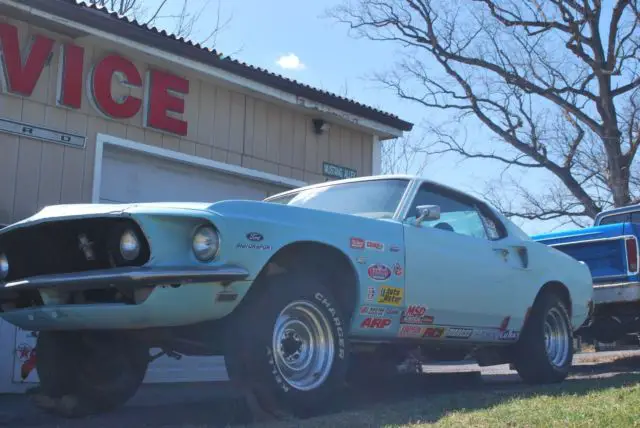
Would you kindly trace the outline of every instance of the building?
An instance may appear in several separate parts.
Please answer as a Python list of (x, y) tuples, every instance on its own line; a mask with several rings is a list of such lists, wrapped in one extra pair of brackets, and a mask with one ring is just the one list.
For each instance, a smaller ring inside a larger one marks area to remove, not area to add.
[[(156, 201), (214, 201), (227, 198), (260, 199), (283, 190), (330, 179), (379, 173), (381, 140), (399, 137), (413, 125), (389, 114), (233, 60), (208, 49), (95, 8), (77, 4), (75, 0), (0, 0), (0, 84), (0, 223), (11, 223), (31, 215), (45, 206), (58, 203)], [(37, 374), (27, 368), (34, 339), (29, 332), (17, 331), (5, 322), (0, 325), (0, 392), (22, 391), (21, 369), (29, 381), (37, 380)], [(184, 358), (180, 361), (162, 357), (152, 364), (147, 380), (151, 382), (223, 379), (226, 375), (220, 358)]]

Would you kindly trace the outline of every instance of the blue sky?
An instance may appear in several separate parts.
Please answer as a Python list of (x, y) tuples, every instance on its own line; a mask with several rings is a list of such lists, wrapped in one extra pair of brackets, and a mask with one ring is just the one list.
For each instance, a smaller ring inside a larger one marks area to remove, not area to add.
[[(337, 93), (397, 115), (419, 126), (425, 118), (443, 120), (448, 118), (440, 112), (429, 111), (413, 103), (401, 100), (392, 92), (384, 89), (370, 79), (371, 74), (391, 69), (398, 56), (398, 45), (351, 38), (345, 26), (323, 17), (327, 8), (339, 4), (341, 0), (271, 0), (220, 0), (222, 19), (232, 17), (231, 22), (218, 37), (216, 46), (219, 51), (256, 66), (262, 67), (316, 87)], [(481, 192), (488, 180), (497, 178), (501, 170), (501, 164), (483, 161), (466, 161), (462, 164), (459, 157), (449, 155), (430, 160), (423, 175), (466, 191)], [(216, 16), (217, 0), (210, 0), (191, 38), (205, 37), (210, 31), (208, 24)], [(546, 185), (548, 178), (540, 173), (518, 171), (517, 178), (534, 190)], [(559, 226), (556, 222), (526, 222), (515, 220), (528, 233), (542, 233)], [(476, 138), (478, 144), (486, 147), (489, 134), (481, 129), (467, 129), (468, 133)], [(194, 11), (207, 0), (192, 0)], [(161, 0), (145, 0), (145, 4), (151, 8)], [(177, 8), (181, 2), (170, 0), (169, 4)], [(167, 25), (171, 30), (171, 22), (159, 21), (159, 25)], [(165, 14), (174, 14), (178, 11), (169, 9)]]

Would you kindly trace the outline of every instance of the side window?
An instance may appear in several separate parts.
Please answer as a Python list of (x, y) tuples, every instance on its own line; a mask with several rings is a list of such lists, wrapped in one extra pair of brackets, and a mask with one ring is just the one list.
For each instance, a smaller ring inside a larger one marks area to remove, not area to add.
[(423, 185), (418, 191), (411, 207), (408, 217), (415, 217), (417, 214), (417, 206), (424, 205), (439, 205), (441, 210), (440, 220), (426, 221), (422, 223), (422, 227), (432, 227), (450, 231), (460, 234), (478, 238), (493, 239), (487, 235), (484, 220), (471, 201), (467, 202), (453, 194), (435, 189), (427, 185)]
[(490, 210), (485, 207), (480, 207), (479, 209), (481, 217), (484, 223), (488, 238), (491, 240), (496, 240), (501, 239), (507, 236), (507, 232), (505, 227), (503, 223), (493, 215)]

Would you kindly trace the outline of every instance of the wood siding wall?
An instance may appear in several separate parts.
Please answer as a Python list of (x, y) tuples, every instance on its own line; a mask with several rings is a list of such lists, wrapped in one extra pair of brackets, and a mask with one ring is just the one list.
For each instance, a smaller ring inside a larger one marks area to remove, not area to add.
[[(87, 149), (79, 149), (0, 133), (0, 223), (14, 222), (31, 215), (46, 205), (61, 203), (91, 202), (96, 134), (103, 133), (155, 146), (313, 183), (324, 181), (321, 164), (325, 161), (356, 169), (359, 176), (371, 174), (372, 135), (335, 125), (319, 137), (313, 132), (312, 117), (215, 84), (187, 71), (170, 70), (190, 80), (190, 93), (187, 97), (184, 117), (189, 123), (188, 136), (181, 138), (142, 127), (142, 111), (131, 119), (114, 121), (99, 114), (89, 101), (85, 88), (81, 109), (73, 110), (56, 107), (58, 65), (60, 49), (57, 43), (50, 63), (46, 66), (31, 97), (25, 99), (0, 92), (0, 117), (87, 136)], [(64, 37), (0, 16), (0, 21), (19, 26), (21, 47), (28, 46), (31, 35), (39, 33), (63, 42)], [(85, 43), (78, 43), (85, 48), (84, 81), (94, 64), (111, 51)], [(131, 54), (116, 52), (133, 61), (143, 76), (148, 65), (135, 61)], [(142, 98), (142, 90), (131, 90), (132, 94)]]

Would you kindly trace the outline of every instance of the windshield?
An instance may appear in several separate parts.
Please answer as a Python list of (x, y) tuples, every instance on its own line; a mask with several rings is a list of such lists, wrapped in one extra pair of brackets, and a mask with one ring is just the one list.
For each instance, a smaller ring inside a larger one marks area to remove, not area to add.
[(267, 202), (277, 203), (340, 213), (380, 218), (392, 218), (410, 181), (403, 179), (389, 179), (387, 180), (373, 180), (338, 184), (309, 189), (286, 195), (269, 200)]

